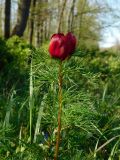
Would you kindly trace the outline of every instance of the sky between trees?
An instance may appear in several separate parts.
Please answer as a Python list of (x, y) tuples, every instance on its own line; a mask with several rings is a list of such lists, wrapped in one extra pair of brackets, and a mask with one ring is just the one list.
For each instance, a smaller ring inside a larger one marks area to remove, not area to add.
[(105, 20), (112, 24), (112, 25), (107, 28), (103, 29), (102, 32), (103, 36), (103, 40), (100, 42), (100, 46), (103, 47), (110, 47), (116, 44), (116, 41), (120, 41), (120, 26), (119, 28), (120, 24), (119, 14), (120, 12), (120, 0), (105, 0), (114, 11), (114, 14), (118, 16), (116, 17), (115, 15), (115, 18), (113, 14), (113, 16), (110, 16), (109, 14), (105, 16)]

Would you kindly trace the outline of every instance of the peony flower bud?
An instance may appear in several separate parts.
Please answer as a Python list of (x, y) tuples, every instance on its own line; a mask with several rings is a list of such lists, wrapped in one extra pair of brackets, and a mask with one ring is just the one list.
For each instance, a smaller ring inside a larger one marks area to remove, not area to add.
[(69, 57), (70, 57), (73, 52), (74, 52), (76, 45), (76, 39), (74, 35), (70, 32), (66, 34), (66, 37), (65, 35), (61, 33), (55, 34), (52, 35), (51, 40), (49, 46), (49, 52), (51, 56), (51, 57), (61, 59), (59, 60), (64, 60)]

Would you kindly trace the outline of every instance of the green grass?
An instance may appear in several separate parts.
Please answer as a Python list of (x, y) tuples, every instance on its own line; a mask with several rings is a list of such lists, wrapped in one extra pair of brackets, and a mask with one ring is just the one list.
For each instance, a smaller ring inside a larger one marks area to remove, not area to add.
[[(119, 141), (120, 133), (120, 89), (120, 62), (118, 54), (107, 52), (103, 54), (99, 51), (93, 56), (89, 53), (82, 51), (79, 48), (74, 55), (67, 61), (63, 62), (63, 102), (62, 125), (62, 132), (61, 130), (62, 139), (60, 145), (59, 159), (64, 160), (108, 160), (116, 160), (120, 158), (120, 139)], [(59, 63), (57, 60), (51, 59), (48, 53), (48, 44), (44, 44), (41, 48), (35, 49), (31, 49), (33, 56), (31, 65), (26, 58), (22, 57), (22, 62), (19, 63), (20, 68), (17, 68), (19, 60), (19, 57), (16, 64), (16, 59), (6, 65), (0, 72), (2, 76), (0, 79), (0, 123), (0, 159), (17, 160), (31, 160), (53, 159), (55, 146), (57, 123), (58, 103), (58, 69)], [(24, 50), (23, 43), (20, 41), (19, 50), (24, 53), (27, 49)], [(17, 47), (11, 44), (14, 42), (10, 41), (10, 47), (12, 46), (12, 52)], [(24, 58), (24, 64), (22, 63)]]

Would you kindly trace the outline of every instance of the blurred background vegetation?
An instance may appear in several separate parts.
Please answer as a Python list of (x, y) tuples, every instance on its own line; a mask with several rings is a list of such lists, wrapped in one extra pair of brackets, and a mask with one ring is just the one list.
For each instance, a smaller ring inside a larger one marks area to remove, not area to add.
[[(52, 160), (54, 155), (57, 124), (58, 98), (58, 61), (50, 58), (48, 51), (49, 40), (52, 34), (57, 33), (59, 26), (62, 33), (66, 33), (69, 31), (73, 32), (77, 38), (77, 47), (75, 52), (70, 59), (64, 62), (63, 67), (63, 102), (62, 129), (61, 133), (62, 137), (59, 156), (60, 160), (120, 160), (120, 46), (118, 40), (112, 48), (101, 48), (99, 44), (102, 38), (103, 29), (116, 24), (115, 21), (118, 22), (119, 17), (116, 13), (106, 1), (102, 2), (99, 0), (21, 0), (0, 0), (0, 59), (0, 160)], [(103, 18), (107, 14), (114, 18), (114, 24)]]

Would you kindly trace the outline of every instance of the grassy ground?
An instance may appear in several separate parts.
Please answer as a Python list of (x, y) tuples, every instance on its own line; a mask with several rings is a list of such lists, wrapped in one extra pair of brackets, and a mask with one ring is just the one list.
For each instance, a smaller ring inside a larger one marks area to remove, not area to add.
[[(55, 146), (57, 122), (58, 104), (58, 71), (59, 61), (50, 58), (48, 51), (48, 44), (46, 43), (41, 47), (36, 49), (28, 45), (22, 40), (17, 37), (13, 37), (6, 42), (1, 39), (1, 49), (0, 53), (2, 58), (0, 61), (0, 135), (0, 159), (17, 160), (19, 159), (24, 160), (32, 160), (53, 159)], [(59, 159), (62, 160), (107, 160), (116, 160), (120, 158), (120, 138), (119, 140), (120, 132), (120, 117), (119, 119), (120, 109), (120, 59), (119, 52), (108, 51), (90, 50), (85, 51), (78, 48), (71, 58), (63, 63), (63, 88), (62, 92), (63, 96), (63, 104), (61, 140), (60, 146)], [(30, 57), (32, 57), (32, 63), (30, 63)]]

